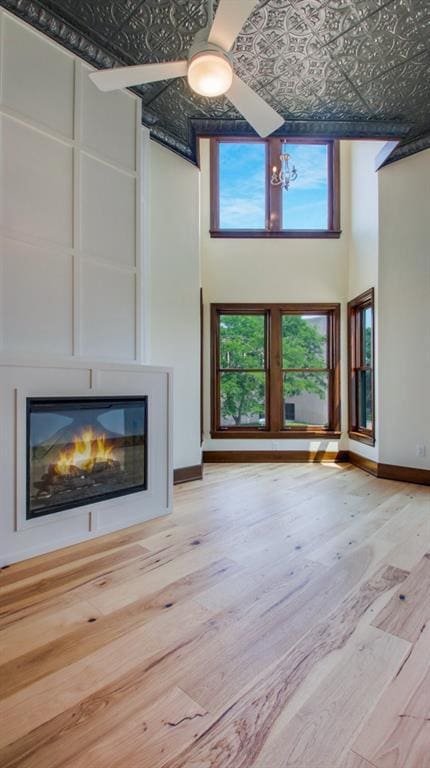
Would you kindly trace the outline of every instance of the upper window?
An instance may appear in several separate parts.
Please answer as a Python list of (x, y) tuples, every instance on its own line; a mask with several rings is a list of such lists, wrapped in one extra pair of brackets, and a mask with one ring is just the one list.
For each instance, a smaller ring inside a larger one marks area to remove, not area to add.
[[(338, 237), (340, 233), (339, 212), (339, 143), (332, 140), (296, 140), (274, 137), (266, 139), (211, 138), (211, 236), (219, 237)], [(274, 167), (278, 173), (281, 166), (280, 155), (288, 155), (297, 172), (297, 176), (286, 190), (283, 184), (272, 184), (271, 180)]]
[(218, 437), (261, 437), (274, 436), (278, 437), (317, 436), (337, 433), (340, 428), (339, 379), (339, 305), (302, 305), (227, 304), (212, 306), (212, 435)]
[(373, 445), (375, 441), (374, 375), (374, 291), (371, 289), (348, 303), (349, 368), (349, 434), (351, 438)]

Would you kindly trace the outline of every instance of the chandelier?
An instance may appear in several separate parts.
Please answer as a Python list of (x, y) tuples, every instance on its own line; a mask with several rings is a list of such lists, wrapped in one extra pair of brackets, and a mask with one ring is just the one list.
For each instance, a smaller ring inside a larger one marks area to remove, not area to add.
[(291, 182), (295, 181), (298, 175), (295, 166), (292, 162), (291, 156), (287, 153), (280, 153), (280, 165), (279, 172), (276, 165), (273, 166), (270, 182), (272, 186), (282, 186), (287, 192)]

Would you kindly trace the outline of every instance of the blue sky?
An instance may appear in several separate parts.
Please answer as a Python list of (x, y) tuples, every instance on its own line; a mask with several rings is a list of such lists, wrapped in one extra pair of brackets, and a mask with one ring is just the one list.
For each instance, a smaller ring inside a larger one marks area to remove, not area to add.
[[(265, 228), (265, 145), (256, 143), (227, 143), (220, 143), (220, 228), (253, 229)], [(283, 227), (293, 229), (327, 229), (327, 145), (284, 144), (284, 151), (289, 152), (298, 171), (298, 179), (292, 183), (288, 192), (283, 191)]]

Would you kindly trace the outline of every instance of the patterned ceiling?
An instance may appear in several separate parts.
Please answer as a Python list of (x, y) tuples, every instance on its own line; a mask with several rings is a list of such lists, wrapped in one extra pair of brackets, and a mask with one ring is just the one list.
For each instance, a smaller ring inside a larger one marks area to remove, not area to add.
[[(389, 159), (394, 160), (430, 146), (430, 0), (261, 0), (237, 39), (233, 52), (235, 71), (285, 117), (286, 123), (280, 132), (292, 135), (332, 135), (342, 137), (401, 138), (402, 142)], [(185, 58), (194, 36), (207, 22), (206, 0), (0, 0), (1, 5), (25, 19), (97, 67), (152, 62)], [(196, 161), (196, 134), (226, 134), (253, 133), (225, 98), (208, 100), (197, 96), (189, 88), (185, 78), (175, 80), (143, 86), (133, 90), (142, 98), (142, 121), (151, 128), (153, 137), (191, 160)]]

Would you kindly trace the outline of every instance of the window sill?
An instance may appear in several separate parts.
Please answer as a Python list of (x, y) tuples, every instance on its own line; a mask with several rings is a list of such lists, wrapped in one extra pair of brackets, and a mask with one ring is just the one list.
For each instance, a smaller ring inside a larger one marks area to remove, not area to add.
[(374, 435), (355, 431), (349, 431), (348, 434), (350, 439), (367, 445), (374, 446), (375, 444), (375, 439)]
[(235, 238), (250, 239), (254, 238), (271, 239), (278, 239), (282, 238), (293, 239), (339, 239), (342, 232), (341, 230), (290, 230), (280, 231), (258, 230), (230, 230), (226, 229), (222, 230), (215, 230), (211, 229), (210, 234), (212, 238)]
[(244, 428), (241, 430), (235, 430), (231, 429), (221, 430), (215, 430), (211, 431), (211, 438), (216, 439), (299, 439), (312, 439), (316, 438), (323, 439), (338, 439), (342, 436), (340, 431), (326, 430), (310, 430), (280, 431), (276, 432), (272, 431), (254, 430)]

